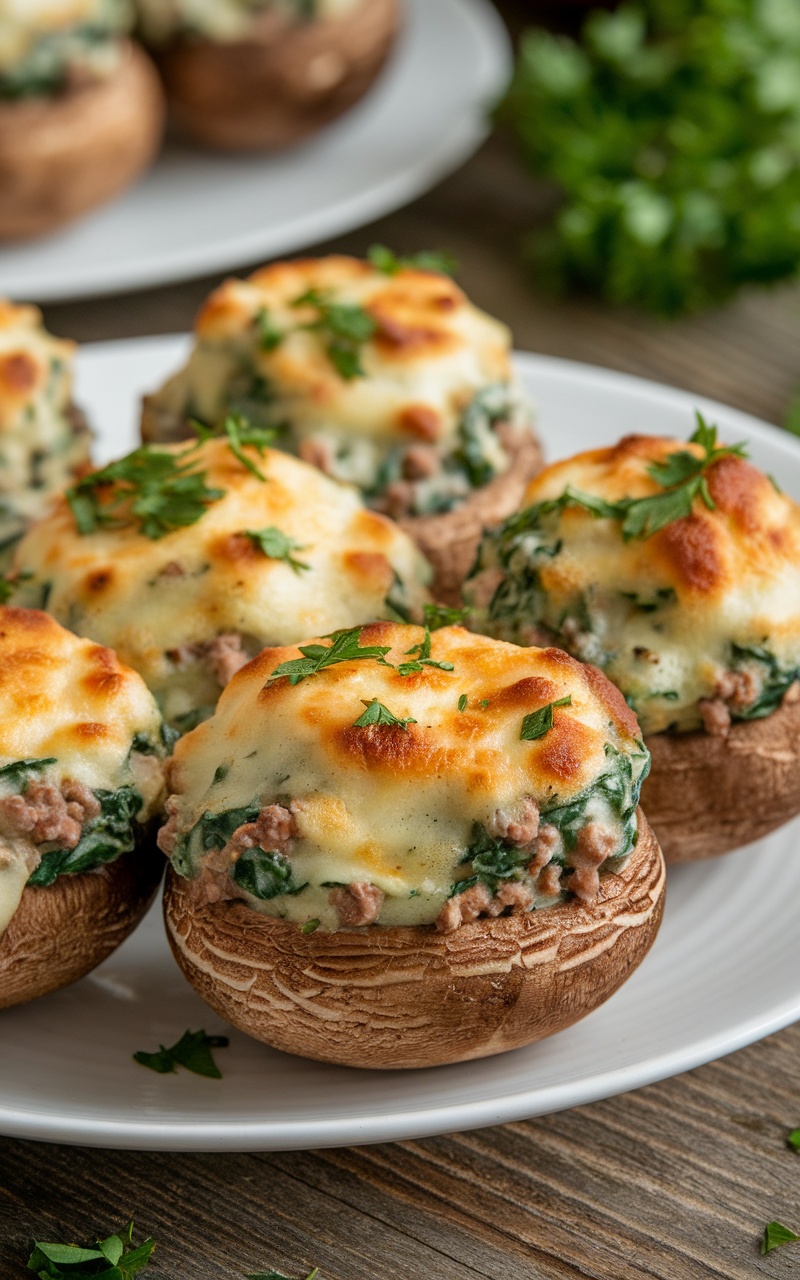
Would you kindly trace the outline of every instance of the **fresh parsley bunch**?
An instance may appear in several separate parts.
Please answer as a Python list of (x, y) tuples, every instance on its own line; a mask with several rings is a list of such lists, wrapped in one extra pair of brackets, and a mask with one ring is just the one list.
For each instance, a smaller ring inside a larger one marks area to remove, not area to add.
[(612, 302), (638, 305), (667, 316), (715, 305), (746, 283), (766, 284), (794, 274), (800, 264), (800, 4), (792, 0), (631, 0), (611, 12), (593, 11), (584, 22), (580, 42), (533, 28), (524, 35), (515, 76), (497, 115), (515, 130), (532, 171), (558, 184), (564, 197), (551, 228), (531, 238), (531, 254), (540, 274), (557, 288), (578, 287), (595, 292)]

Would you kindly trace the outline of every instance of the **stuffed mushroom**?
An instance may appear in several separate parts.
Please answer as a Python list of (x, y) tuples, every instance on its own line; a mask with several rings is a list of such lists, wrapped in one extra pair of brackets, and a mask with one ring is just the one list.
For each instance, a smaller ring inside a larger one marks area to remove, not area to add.
[(133, 18), (130, 0), (26, 0), (0, 16), (0, 239), (26, 238), (50, 232), (109, 199), (129, 185), (152, 160), (160, 144), (164, 115), (163, 96), (156, 71), (147, 55), (127, 37)]
[(43, 328), (41, 313), (33, 306), (17, 306), (0, 298), (0, 567), (5, 567), (13, 546), (28, 526), (46, 513), (55, 496), (61, 493), (90, 463), (91, 436), (83, 414), (73, 401), (73, 343), (55, 338)]
[(341, 486), (290, 455), (244, 443), (237, 433), (193, 445), (145, 447), (78, 482), (18, 545), (11, 572), (18, 583), (14, 601), (44, 607), (71, 630), (112, 648), (147, 681), (170, 724), (183, 731), (211, 712), (222, 688), (233, 673), (267, 644), (290, 643), (308, 633), (350, 626), (366, 617), (393, 617), (422, 613), (430, 569), (412, 541), (388, 519), (366, 509), (353, 488)]
[(531, 425), (532, 413), (510, 363), (510, 334), (505, 325), (477, 309), (446, 273), (405, 264), (387, 250), (375, 250), (369, 263), (344, 256), (277, 263), (244, 280), (229, 280), (208, 299), (196, 323), (196, 344), (186, 366), (144, 402), (143, 433), (145, 440), (174, 440), (190, 434), (192, 419), (218, 431), (231, 411), (243, 414), (254, 425), (274, 431), (276, 446), (297, 454), (336, 479), (356, 484), (370, 506), (393, 517), (415, 538), (436, 569), (435, 594), (443, 600), (456, 600), (484, 527), (497, 523), (518, 506), (527, 481), (540, 466), (541, 454)]
[(282, 147), (295, 143), (343, 113), (366, 93), (384, 65), (400, 25), (400, 0), (137, 0), (141, 34), (156, 56), (175, 120), (190, 134), (207, 145), (232, 150)]
[(278, 1048), (328, 1061), (368, 1067), (416, 1067), (484, 1056), (536, 1040), (571, 1023), (607, 998), (643, 958), (659, 926), (664, 884), (663, 858), (636, 802), (650, 761), (633, 714), (607, 679), (559, 650), (526, 649), (470, 634), (459, 627), (427, 628), (380, 622), (295, 647), (266, 650), (231, 679), (213, 716), (177, 745), (160, 845), (171, 860), (164, 910), (173, 951), (187, 977), (212, 1007), (235, 1025)]
[(68, 632), (46, 614), (31, 610), (0, 607), (0, 1009), (21, 1003), (73, 982), (100, 963), (135, 927), (153, 898), (162, 873), (152, 822), (163, 800), (163, 764), (168, 748), (156, 703), (138, 675), (122, 665), (111, 651)]
[(679, 861), (713, 855), (761, 836), (800, 812), (800, 507), (746, 459), (745, 447), (718, 445), (715, 429), (701, 420), (690, 442), (643, 436), (629, 436), (613, 447), (588, 452), (549, 467), (528, 487), (523, 508), (484, 540), (469, 591), (475, 627), (521, 643), (554, 643), (603, 669), (637, 713), (654, 761), (643, 801), (668, 860)]

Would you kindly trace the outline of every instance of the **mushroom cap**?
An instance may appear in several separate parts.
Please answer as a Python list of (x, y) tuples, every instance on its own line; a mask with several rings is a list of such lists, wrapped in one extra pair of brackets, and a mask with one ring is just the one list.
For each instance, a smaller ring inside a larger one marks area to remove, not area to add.
[(296, 924), (257, 913), (240, 902), (203, 903), (188, 881), (168, 870), (164, 907), (169, 944), (185, 976), (215, 1012), (248, 1034), (279, 1049), (323, 1061), (356, 1067), (393, 1069), (431, 1066), (483, 1057), (528, 1044), (567, 1027), (605, 1001), (641, 962), (656, 936), (663, 909), (665, 870), (661, 850), (643, 814), (639, 809), (639, 841), (619, 872), (602, 876), (599, 900), (589, 908), (575, 899), (549, 909), (470, 923), (447, 935), (430, 926), (383, 927), (303, 933)]

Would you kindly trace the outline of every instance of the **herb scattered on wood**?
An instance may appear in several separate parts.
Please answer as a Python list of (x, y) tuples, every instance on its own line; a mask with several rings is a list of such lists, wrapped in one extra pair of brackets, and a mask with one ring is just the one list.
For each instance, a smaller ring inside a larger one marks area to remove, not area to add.
[(800, 1129), (794, 1129), (787, 1134), (787, 1145), (796, 1152), (800, 1153)]
[(784, 1245), (800, 1241), (800, 1236), (779, 1222), (773, 1221), (765, 1225), (761, 1246), (761, 1254), (765, 1255)]
[(523, 720), (519, 740), (530, 741), (536, 740), (546, 735), (554, 726), (554, 709), (572, 705), (571, 695), (567, 695), (525, 716)]
[(329, 294), (322, 290), (311, 288), (294, 301), (293, 307), (310, 307), (316, 310), (318, 318), (302, 327), (319, 332), (324, 342), (329, 359), (341, 377), (346, 380), (351, 380), (365, 375), (361, 360), (361, 347), (376, 334), (377, 325), (371, 315), (360, 305), (334, 302)]
[(95, 1248), (81, 1248), (77, 1246), (43, 1242), (36, 1242), (27, 1264), (28, 1269), (36, 1273), (40, 1280), (129, 1280), (147, 1267), (156, 1243), (151, 1237), (138, 1246), (133, 1245), (133, 1220), (125, 1228), (103, 1240), (98, 1240)]
[(195, 1074), (209, 1078), (220, 1079), (221, 1073), (215, 1062), (211, 1050), (218, 1048), (226, 1048), (230, 1042), (226, 1036), (209, 1036), (202, 1030), (194, 1033), (187, 1030), (175, 1045), (170, 1048), (161, 1045), (157, 1052), (150, 1053), (142, 1051), (134, 1053), (133, 1057), (136, 1062), (160, 1074), (177, 1073), (177, 1067), (181, 1066)]
[(417, 724), (416, 720), (410, 717), (405, 719), (396, 717), (386, 706), (376, 699), (369, 701), (361, 699), (366, 709), (354, 723), (352, 727), (367, 727), (373, 725), (398, 726), (406, 731), (409, 724)]
[(412, 657), (412, 661), (400, 663), (397, 667), (397, 671), (402, 678), (422, 671), (426, 666), (439, 669), (448, 672), (454, 671), (454, 664), (447, 661), (436, 661), (431, 658), (431, 629), (426, 625), (423, 641), (405, 652), (407, 657)]
[(298, 550), (303, 550), (303, 546), (292, 539), (275, 526), (270, 526), (260, 530), (243, 530), (243, 535), (252, 541), (263, 553), (267, 558), (285, 561), (293, 570), (298, 575), (304, 570), (310, 569), (311, 565), (295, 558), (292, 553)]
[[(243, 1280), (289, 1280), (283, 1274), (273, 1270), (268, 1272), (248, 1273)], [(315, 1267), (304, 1280), (315, 1280), (318, 1275), (319, 1269)]]
[(198, 468), (197, 443), (175, 454), (145, 445), (123, 458), (82, 478), (66, 494), (79, 534), (89, 535), (102, 528), (118, 529), (137, 524), (142, 534), (155, 541), (176, 529), (192, 525), (201, 519), (209, 505), (224, 496), (225, 490), (206, 486), (206, 472)]
[(404, 269), (414, 269), (435, 272), (453, 277), (458, 269), (458, 262), (450, 252), (433, 250), (399, 257), (385, 245), (375, 244), (368, 249), (367, 257), (371, 264), (379, 271), (389, 276), (393, 276)]
[(356, 660), (373, 659), (381, 665), (391, 667), (390, 663), (386, 662), (385, 656), (390, 650), (389, 646), (360, 646), (361, 626), (352, 629), (338, 631), (332, 634), (330, 645), (313, 644), (299, 647), (302, 658), (289, 660), (276, 667), (269, 678), (268, 684), (284, 676), (295, 686), (303, 680), (339, 663)]

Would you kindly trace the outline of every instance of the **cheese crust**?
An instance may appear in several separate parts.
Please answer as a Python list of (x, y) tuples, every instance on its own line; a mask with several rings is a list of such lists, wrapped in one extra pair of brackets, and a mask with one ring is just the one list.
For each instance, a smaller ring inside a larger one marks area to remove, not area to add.
[[(393, 516), (439, 514), (452, 509), (509, 467), (509, 436), (530, 435), (531, 411), (514, 379), (510, 362), (511, 335), (506, 326), (476, 308), (448, 275), (403, 266), (389, 274), (364, 261), (338, 256), (273, 264), (245, 280), (230, 279), (210, 296), (196, 322), (196, 345), (186, 366), (146, 401), (143, 429), (147, 439), (174, 439), (187, 432), (186, 419), (195, 418), (217, 430), (231, 410), (241, 411), (253, 422), (278, 429), (277, 446), (299, 455), (337, 478), (355, 483), (371, 505)], [(327, 314), (335, 324), (354, 320), (372, 333), (356, 343), (359, 372), (348, 371), (330, 352), (339, 340), (324, 322)]]
[(44, 516), (56, 494), (60, 494), (80, 469), (90, 464), (90, 435), (72, 403), (74, 343), (55, 338), (45, 330), (39, 310), (32, 306), (17, 306), (0, 298), (0, 559), (31, 522)]
[(522, 511), (484, 539), (476, 577), (469, 589), (476, 627), (516, 641), (540, 643), (544, 637), (603, 669), (636, 711), (644, 733), (705, 728), (710, 732), (724, 732), (731, 719), (753, 719), (774, 712), (800, 673), (800, 507), (742, 457), (726, 456), (710, 466), (705, 475), (713, 510), (698, 495), (689, 515), (672, 521), (651, 537), (623, 540), (621, 520), (596, 516), (571, 501), (553, 511), (541, 506), (563, 496), (568, 487), (609, 502), (664, 493), (646, 469), (680, 450), (703, 456), (700, 446), (669, 439), (631, 435), (612, 448), (590, 451), (546, 468), (528, 487)]
[[(42, 866), (43, 855), (64, 848), (81, 852), (79, 840), (97, 830), (106, 817), (100, 806), (112, 809), (121, 795), (139, 826), (147, 822), (159, 806), (163, 791), (162, 759), (166, 753), (159, 710), (141, 678), (119, 661), (113, 652), (62, 628), (52, 617), (36, 610), (0, 607), (0, 900), (0, 935), (7, 928), (30, 875)], [(125, 818), (113, 815), (111, 834), (123, 853), (134, 845), (126, 841)], [(98, 861), (109, 861), (110, 848), (98, 854)]]
[[(192, 880), (207, 902), (239, 897), (254, 909), (311, 926), (431, 924), (446, 932), (475, 917), (552, 905), (573, 892), (590, 902), (597, 893), (599, 868), (618, 865), (635, 844), (637, 798), (649, 759), (631, 711), (605, 677), (558, 650), (525, 649), (449, 627), (427, 635), (422, 628), (383, 622), (361, 628), (359, 644), (385, 648), (385, 657), (346, 660), (292, 685), (279, 668), (300, 655), (298, 648), (267, 649), (235, 676), (220, 699), (216, 715), (178, 743), (170, 772), (169, 821), (158, 839), (179, 874)], [(550, 706), (551, 726), (522, 740), (524, 718)], [(355, 723), (376, 700), (401, 723)]]
[[(428, 565), (409, 538), (387, 519), (365, 509), (356, 492), (282, 452), (247, 447), (244, 452), (266, 479), (254, 475), (234, 454), (226, 439), (215, 439), (196, 446), (191, 455), (209, 487), (223, 494), (206, 506), (198, 521), (152, 541), (134, 521), (81, 536), (67, 500), (62, 498), (49, 517), (32, 529), (17, 548), (13, 568), (23, 576), (17, 596), (25, 603), (42, 603), (64, 626), (115, 649), (123, 661), (138, 670), (156, 696), (167, 720), (184, 729), (211, 711), (231, 669), (269, 644), (291, 643), (304, 635), (350, 626), (368, 617), (396, 617), (395, 608), (419, 613), (427, 597)], [(268, 555), (247, 533), (274, 530), (292, 541), (295, 564)], [(171, 446), (159, 452), (184, 454), (187, 446)]]
[(350, 11), (361, 0), (312, 0), (310, 5), (307, 0), (137, 0), (140, 28), (145, 39), (155, 45), (163, 45), (178, 37), (185, 36), (219, 42), (237, 41), (245, 38), (265, 17), (273, 19), (279, 24), (317, 19), (335, 19)]
[(133, 18), (130, 0), (5, 0), (0, 19), (0, 98), (55, 92), (63, 88), (69, 75), (92, 79), (103, 78), (115, 69), (119, 60), (119, 39), (129, 31)]

